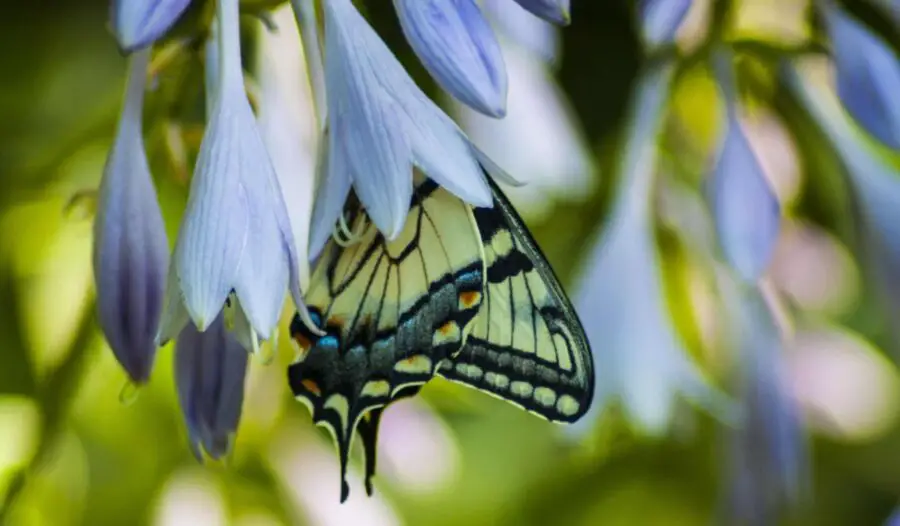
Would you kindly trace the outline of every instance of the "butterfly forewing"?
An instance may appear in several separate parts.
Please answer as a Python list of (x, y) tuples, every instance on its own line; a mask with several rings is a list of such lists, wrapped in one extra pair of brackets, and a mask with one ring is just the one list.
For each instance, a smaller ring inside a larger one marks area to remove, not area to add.
[[(347, 497), (346, 468), (354, 432), (360, 425), (367, 457), (367, 488), (371, 488), (369, 468), (374, 469), (374, 442), (381, 411), (368, 414), (397, 398), (416, 392), (418, 387), (432, 378), (441, 361), (459, 350), (482, 301), (485, 276), (481, 242), (471, 208), (427, 179), (418, 182), (404, 229), (396, 239), (388, 241), (372, 227), (357, 243), (345, 248), (331, 240), (317, 264), (305, 297), (313, 321), (327, 333), (324, 337), (313, 334), (295, 316), (290, 332), (300, 348), (296, 362), (289, 369), (289, 383), (296, 397), (311, 408), (313, 420), (329, 429), (337, 442), (342, 468), (342, 501)], [(356, 226), (365, 219), (361, 213)]]
[(573, 422), (587, 412), (593, 395), (594, 379), (590, 350), (582, 326), (557, 278), (519, 216), (494, 184), (494, 208), (475, 208), (474, 215), (484, 247), (486, 274), (485, 296), (471, 333), (460, 351), (442, 363), (438, 375), (493, 394), (552, 421)]

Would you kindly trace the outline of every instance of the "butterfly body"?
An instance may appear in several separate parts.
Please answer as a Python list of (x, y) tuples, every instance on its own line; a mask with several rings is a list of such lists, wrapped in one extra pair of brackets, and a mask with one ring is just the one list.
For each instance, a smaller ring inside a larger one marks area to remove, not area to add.
[[(354, 431), (360, 432), (366, 456), (366, 485), (370, 495), (378, 427), (383, 408), (396, 399), (411, 396), (436, 375), (486, 391), (552, 421), (572, 422), (587, 411), (594, 390), (589, 348), (581, 326), (555, 275), (512, 207), (494, 183), (494, 208), (472, 208), (427, 178), (417, 182), (405, 228), (395, 240), (387, 240), (373, 228), (356, 243), (345, 247), (333, 241), (327, 246), (314, 271), (306, 298), (311, 318), (327, 334), (318, 337), (295, 317), (290, 330), (299, 347), (297, 361), (289, 368), (289, 381), (296, 398), (310, 407), (314, 422), (330, 429), (337, 443), (342, 467), (342, 501), (347, 498), (346, 469)], [(356, 222), (365, 221), (364, 214), (357, 214)]]

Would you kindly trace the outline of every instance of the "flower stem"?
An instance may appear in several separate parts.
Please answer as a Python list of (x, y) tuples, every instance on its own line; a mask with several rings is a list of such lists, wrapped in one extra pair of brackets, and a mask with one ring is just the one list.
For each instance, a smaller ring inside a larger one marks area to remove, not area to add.
[(217, 0), (216, 16), (218, 26), (219, 76), (220, 88), (230, 85), (238, 85), (243, 90), (243, 73), (241, 59), (240, 34), (240, 23), (239, 0)]
[(320, 132), (324, 130), (327, 122), (327, 109), (325, 97), (325, 85), (323, 64), (324, 60), (323, 48), (321, 44), (320, 29), (315, 2), (317, 0), (291, 0), (291, 4), (301, 37), (308, 77), (313, 95), (317, 123)]

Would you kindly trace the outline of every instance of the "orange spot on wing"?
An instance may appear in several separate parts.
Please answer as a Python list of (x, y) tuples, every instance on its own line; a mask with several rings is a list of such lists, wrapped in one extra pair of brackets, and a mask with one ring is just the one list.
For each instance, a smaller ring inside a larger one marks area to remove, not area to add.
[(454, 330), (457, 324), (453, 321), (449, 321), (442, 326), (437, 330), (444, 336), (449, 336)]
[(301, 383), (305, 389), (316, 396), (321, 396), (321, 390), (319, 386), (315, 381), (308, 379), (303, 379)]
[(298, 333), (293, 335), (294, 341), (298, 344), (300, 348), (303, 353), (307, 352), (312, 346), (310, 340), (302, 334)]
[(481, 301), (481, 293), (476, 291), (465, 291), (459, 294), (460, 301), (464, 308), (470, 308), (475, 305)]

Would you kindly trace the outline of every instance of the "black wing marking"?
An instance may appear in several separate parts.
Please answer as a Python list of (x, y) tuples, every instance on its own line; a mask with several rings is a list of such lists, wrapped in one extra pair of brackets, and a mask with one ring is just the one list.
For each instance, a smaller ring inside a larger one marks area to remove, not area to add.
[(306, 299), (312, 320), (327, 333), (320, 337), (308, 330), (296, 315), (291, 327), (292, 338), (300, 345), (297, 361), (289, 369), (289, 383), (297, 399), (309, 405), (314, 421), (330, 430), (336, 441), (341, 462), (342, 503), (347, 497), (346, 470), (355, 429), (359, 429), (367, 452), (367, 481), (374, 470), (374, 444), (382, 407), (432, 378), (441, 361), (458, 351), (480, 306), (484, 284), (484, 266), (479, 239), (470, 207), (426, 179), (417, 186), (403, 233), (391, 242), (373, 230), (358, 243), (345, 249), (330, 241), (316, 267)]
[(594, 378), (590, 348), (582, 326), (558, 279), (521, 219), (498, 187), (491, 181), (494, 197), (494, 208), (474, 208), (474, 214), (485, 249), (487, 274), (485, 308), (479, 312), (471, 332), (460, 352), (442, 362), (438, 375), (490, 393), (552, 421), (574, 422), (588, 410), (593, 396)]

